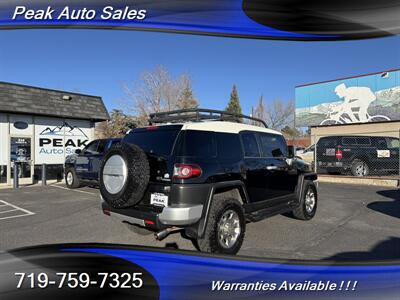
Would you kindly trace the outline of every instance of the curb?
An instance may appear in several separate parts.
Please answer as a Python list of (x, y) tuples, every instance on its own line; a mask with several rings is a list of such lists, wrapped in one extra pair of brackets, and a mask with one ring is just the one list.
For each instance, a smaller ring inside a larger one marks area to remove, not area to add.
[(364, 185), (380, 186), (389, 187), (399, 187), (400, 185), (400, 179), (392, 178), (380, 178), (376, 177), (370, 178), (363, 178), (348, 176), (335, 176), (323, 175), (319, 175), (318, 178), (318, 182), (333, 183), (349, 184)]

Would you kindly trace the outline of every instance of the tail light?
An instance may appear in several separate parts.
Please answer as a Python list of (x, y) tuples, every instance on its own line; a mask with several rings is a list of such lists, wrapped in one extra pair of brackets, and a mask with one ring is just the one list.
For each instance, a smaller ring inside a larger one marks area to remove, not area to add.
[(202, 174), (202, 170), (201, 169), (198, 165), (192, 164), (175, 164), (174, 167), (173, 178), (180, 179), (187, 179), (191, 178), (198, 177)]
[(337, 160), (338, 159), (342, 159), (343, 157), (343, 151), (341, 149), (337, 149), (335, 155)]

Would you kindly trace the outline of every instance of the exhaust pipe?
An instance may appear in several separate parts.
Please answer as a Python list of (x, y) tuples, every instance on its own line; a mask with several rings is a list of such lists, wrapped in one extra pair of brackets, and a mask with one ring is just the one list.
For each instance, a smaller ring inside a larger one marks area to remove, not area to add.
[(160, 241), (167, 237), (169, 234), (173, 232), (182, 230), (182, 228), (178, 227), (169, 227), (165, 229), (155, 233), (154, 235), (156, 240)]

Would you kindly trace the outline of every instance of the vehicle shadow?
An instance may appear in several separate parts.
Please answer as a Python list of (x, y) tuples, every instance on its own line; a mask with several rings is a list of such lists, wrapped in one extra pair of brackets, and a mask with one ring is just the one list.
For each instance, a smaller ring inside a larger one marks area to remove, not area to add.
[(395, 218), (400, 218), (400, 189), (395, 189), (393, 190), (387, 190), (377, 191), (377, 195), (378, 194), (387, 198), (393, 199), (393, 201), (378, 201), (370, 203), (367, 206), (368, 208)]
[(347, 252), (339, 253), (333, 256), (325, 258), (324, 260), (328, 260), (337, 262), (340, 261), (360, 261), (383, 260), (389, 260), (400, 259), (400, 238), (395, 237), (391, 237), (384, 241), (379, 243), (370, 250), (371, 251), (365, 252), (357, 251), (351, 252)]

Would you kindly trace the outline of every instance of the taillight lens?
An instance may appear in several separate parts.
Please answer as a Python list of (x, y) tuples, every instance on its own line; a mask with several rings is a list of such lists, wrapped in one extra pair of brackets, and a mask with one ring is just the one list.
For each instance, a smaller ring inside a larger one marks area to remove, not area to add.
[(335, 155), (337, 159), (342, 159), (343, 157), (343, 151), (341, 149), (337, 149)]
[(193, 164), (175, 164), (174, 167), (173, 177), (177, 179), (187, 179), (191, 178), (198, 177), (200, 176), (202, 172), (201, 168), (197, 165)]

